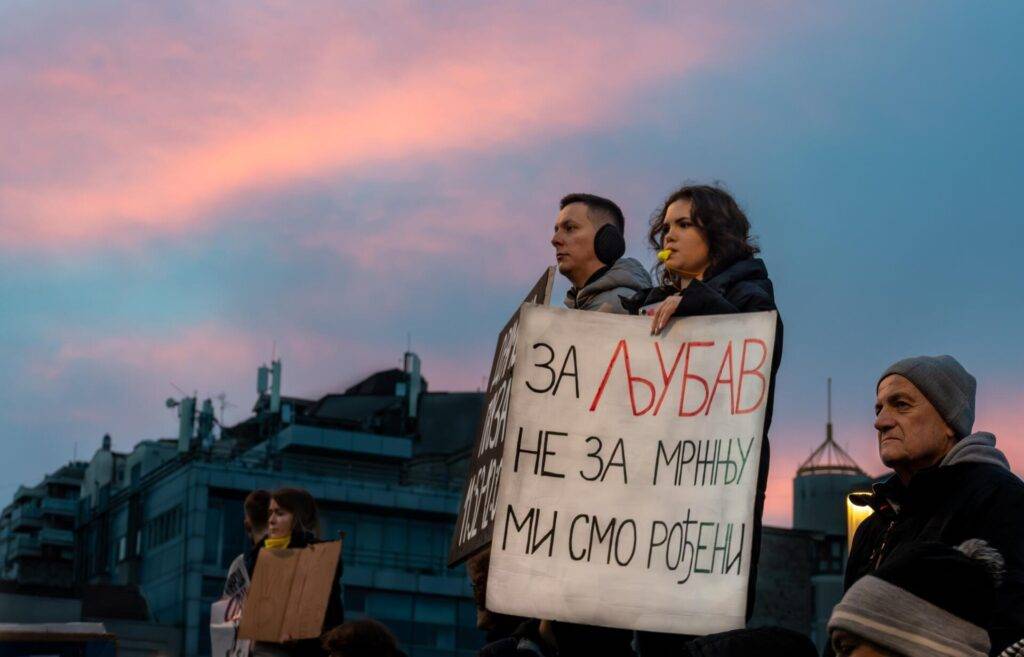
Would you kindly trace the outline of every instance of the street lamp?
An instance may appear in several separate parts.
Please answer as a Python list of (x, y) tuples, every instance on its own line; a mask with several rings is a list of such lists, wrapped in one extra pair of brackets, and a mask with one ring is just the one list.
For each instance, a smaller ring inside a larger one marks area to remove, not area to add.
[(846, 515), (847, 525), (848, 553), (852, 548), (852, 544), (855, 533), (860, 524), (873, 513), (873, 509), (867, 504), (859, 505), (853, 502), (851, 498), (855, 495), (861, 495), (870, 494), (870, 491), (858, 491), (848, 494), (846, 500)]

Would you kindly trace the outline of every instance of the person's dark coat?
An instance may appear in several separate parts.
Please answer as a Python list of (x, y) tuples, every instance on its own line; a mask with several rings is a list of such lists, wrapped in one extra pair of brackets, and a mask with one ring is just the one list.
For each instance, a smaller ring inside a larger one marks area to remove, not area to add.
[[(680, 317), (715, 315), (778, 310), (775, 301), (773, 285), (762, 259), (750, 257), (708, 269), (702, 281), (693, 279), (682, 292), (680, 302), (673, 316)], [(781, 362), (783, 347), (783, 325), (780, 314), (777, 319), (768, 393), (754, 513), (754, 520), (748, 603), (746, 613), (748, 620), (753, 611), (761, 533), (761, 519), (763, 512), (770, 458), (768, 432), (772, 418), (776, 374)], [(641, 656), (676, 654), (684, 636), (643, 632), (638, 632)], [(679, 292), (674, 288), (662, 286), (643, 290), (624, 302), (624, 306), (633, 314), (639, 314), (643, 308), (656, 304)]]
[[(344, 609), (340, 586), (343, 568), (342, 560), (339, 556), (338, 569), (329, 596), (322, 632), (328, 631), (344, 622)], [(325, 657), (326, 653), (319, 637), (280, 644), (271, 644), (272, 648), (265, 652), (279, 654), (281, 647), (291, 657)], [(302, 548), (323, 542), (311, 533), (295, 529), (292, 533), (288, 548)], [(255, 575), (260, 550), (265, 546), (265, 537), (246, 554), (246, 566), (250, 574)], [(262, 642), (257, 642), (254, 651), (258, 656)]]
[(1024, 637), (1024, 524), (1020, 521), (1024, 506), (1024, 484), (1010, 469), (1006, 458), (996, 447), (993, 434), (979, 432), (961, 439), (939, 464), (915, 473), (906, 487), (896, 475), (873, 487), (873, 492), (855, 498), (855, 502), (871, 506), (875, 511), (859, 527), (855, 534), (845, 575), (845, 589), (886, 561), (897, 546), (922, 541), (936, 541), (954, 546), (973, 538), (984, 539), (1004, 556), (1006, 568), (1003, 583), (997, 591), (995, 610), (987, 629), (992, 641), (991, 655), (996, 655), (1010, 644)]
[(489, 642), (478, 652), (478, 657), (555, 657), (555, 651), (547, 647), (545, 642), (540, 636), (539, 628), (540, 620), (530, 619), (521, 623), (510, 636)]

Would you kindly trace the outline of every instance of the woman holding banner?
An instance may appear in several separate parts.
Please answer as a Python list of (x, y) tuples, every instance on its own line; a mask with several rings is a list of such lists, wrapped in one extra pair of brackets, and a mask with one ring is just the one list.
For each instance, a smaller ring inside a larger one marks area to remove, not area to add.
[[(633, 313), (652, 316), (651, 334), (660, 334), (672, 317), (696, 316), (777, 310), (772, 284), (762, 259), (753, 257), (760, 251), (751, 238), (749, 221), (732, 196), (719, 187), (704, 185), (686, 185), (674, 191), (652, 217), (648, 236), (650, 244), (658, 254), (661, 286), (639, 291), (626, 305)], [(748, 620), (752, 610), (760, 542), (761, 524), (769, 462), (769, 446), (767, 435), (772, 415), (775, 376), (781, 360), (783, 327), (780, 319), (777, 323), (758, 480), (747, 614)], [(671, 653), (678, 654), (681, 646), (689, 637), (641, 632), (637, 635), (641, 656), (648, 657)]]
[[(261, 548), (276, 549), (302, 548), (322, 541), (319, 537), (320, 530), (318, 510), (314, 499), (308, 491), (298, 488), (280, 488), (271, 493), (269, 507), (268, 534), (248, 555), (247, 561), (248, 573), (255, 573)], [(279, 644), (258, 641), (254, 648), (254, 657), (323, 657), (326, 653), (319, 639), (307, 639)], [(344, 617), (339, 582), (341, 575), (341, 561), (329, 596), (323, 628), (324, 633), (343, 623)]]

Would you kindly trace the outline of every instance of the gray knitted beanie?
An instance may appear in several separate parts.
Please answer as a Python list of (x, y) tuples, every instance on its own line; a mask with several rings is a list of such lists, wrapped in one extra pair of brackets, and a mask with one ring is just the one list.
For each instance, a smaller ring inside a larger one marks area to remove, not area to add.
[(948, 355), (939, 356), (920, 356), (903, 359), (890, 366), (879, 378), (876, 387), (887, 377), (895, 374), (903, 376), (916, 386), (935, 408), (940, 415), (954, 432), (957, 439), (965, 437), (971, 433), (975, 416), (976, 379), (954, 358)]

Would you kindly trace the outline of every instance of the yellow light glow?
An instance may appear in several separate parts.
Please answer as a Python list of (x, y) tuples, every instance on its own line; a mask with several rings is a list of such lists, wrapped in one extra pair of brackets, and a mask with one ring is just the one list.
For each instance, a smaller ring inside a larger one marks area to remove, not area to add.
[(850, 496), (847, 496), (846, 505), (848, 548), (849, 551), (852, 547), (853, 538), (857, 529), (862, 522), (873, 513), (873, 509), (869, 506), (859, 506), (855, 504), (850, 500)]

